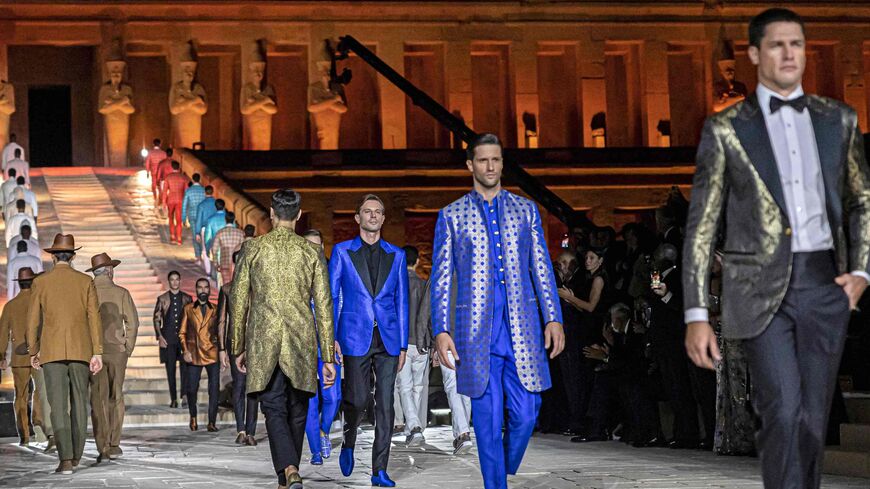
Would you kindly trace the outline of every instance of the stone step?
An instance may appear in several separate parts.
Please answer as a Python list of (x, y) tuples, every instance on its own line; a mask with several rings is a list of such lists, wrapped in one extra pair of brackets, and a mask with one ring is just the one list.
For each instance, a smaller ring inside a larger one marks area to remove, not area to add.
[(864, 393), (844, 393), (844, 398), (848, 414), (848, 418), (851, 423), (864, 424), (870, 424), (870, 394)]
[(870, 452), (870, 424), (840, 424), (840, 448), (846, 450)]
[(160, 364), (159, 366), (135, 367), (128, 367), (126, 370), (126, 375), (128, 378), (139, 379), (165, 379), (165, 368)]
[[(187, 426), (190, 420), (188, 408), (168, 408), (168, 404), (159, 406), (148, 405), (144, 406), (134, 405), (127, 406), (124, 421), (124, 427), (144, 426), (142, 427), (165, 426)], [(235, 424), (234, 415), (231, 409), (219, 407), (217, 419), (219, 424)], [(205, 430), (207, 419), (207, 404), (198, 403), (198, 422), (200, 431)]]
[(163, 368), (158, 355), (137, 355), (138, 351), (134, 350), (134, 355), (128, 358), (127, 367), (128, 373), (133, 368), (159, 367)]
[(825, 452), (824, 467), (823, 473), (827, 474), (856, 477), (870, 478), (870, 452), (864, 451), (853, 451), (840, 448), (832, 448), (828, 447)]
[[(124, 391), (145, 391), (162, 392), (166, 394), (165, 402), (169, 402), (168, 393), (168, 382), (166, 378), (164, 369), (164, 375), (160, 378), (147, 379), (139, 378), (133, 378), (127, 374), (124, 383)], [(204, 373), (199, 385), (201, 389), (207, 389), (207, 377)], [(177, 386), (179, 390), (181, 385), (180, 380), (180, 373), (176, 368)], [(159, 404), (163, 404), (164, 400), (160, 400)], [(200, 392), (208, 392), (202, 390)]]

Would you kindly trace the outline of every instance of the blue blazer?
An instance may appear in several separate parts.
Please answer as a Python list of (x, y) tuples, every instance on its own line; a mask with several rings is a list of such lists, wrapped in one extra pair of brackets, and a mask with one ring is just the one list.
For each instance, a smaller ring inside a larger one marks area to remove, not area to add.
[(408, 278), (405, 255), (403, 250), (381, 239), (379, 243), (386, 255), (381, 259), (377, 283), (372, 285), (366, 261), (360, 251), (363, 242), (359, 236), (352, 240), (343, 242), (335, 245), (329, 263), (330, 284), (334, 303), (335, 335), (344, 355), (363, 356), (370, 350), (373, 328), (376, 320), (386, 351), (395, 357), (408, 347)]
[[(473, 191), (441, 210), (436, 224), (430, 285), (433, 335), (451, 331), (451, 323), (455, 326), (452, 332), (460, 359), (457, 366), (457, 389), (459, 393), (474, 398), (484, 393), (488, 383), (493, 310), (492, 269), (488, 229), (481, 195)], [(517, 370), (522, 384), (529, 392), (540, 392), (551, 387), (547, 353), (544, 347), (542, 323), (563, 322), (551, 261), (546, 245), (537, 205), (533, 201), (503, 190), (499, 194), (500, 214), (510, 332)], [(455, 300), (450, 292), (454, 282), (456, 292)]]

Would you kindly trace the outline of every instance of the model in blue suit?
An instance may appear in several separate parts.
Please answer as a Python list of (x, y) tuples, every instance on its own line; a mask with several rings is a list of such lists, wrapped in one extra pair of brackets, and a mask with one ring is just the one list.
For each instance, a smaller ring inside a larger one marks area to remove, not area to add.
[[(535, 425), (541, 402), (540, 393), (551, 386), (546, 349), (552, 347), (551, 358), (559, 354), (564, 346), (561, 313), (554, 276), (536, 203), (501, 189), (502, 153), (497, 136), (485, 133), (469, 145), (467, 166), (474, 176), (474, 190), (441, 210), (436, 224), (431, 281), (432, 326), (440, 359), (451, 369), (448, 352), (457, 360), (457, 391), (472, 398), (472, 415), (485, 489), (507, 489), (507, 475), (517, 472)], [(505, 407), (508, 412), (507, 429), (502, 433)], [(450, 332), (451, 314), (455, 314), (455, 331)], [(451, 285), (456, 282), (455, 304), (451, 296)]]
[[(329, 458), (331, 454), (331, 442), (329, 436), (331, 426), (336, 417), (341, 404), (341, 367), (336, 363), (336, 377), (335, 384), (327, 387), (323, 385), (323, 379), (319, 375), (319, 383), (318, 390), (309, 401), (308, 411), (305, 429), (309, 447), (312, 454), (311, 463), (315, 465), (323, 464), (323, 459)], [(322, 372), (322, 362), (318, 349), (318, 372)]]
[(352, 473), (354, 463), (353, 452), (360, 419), (371, 395), (370, 389), (372, 370), (375, 374), (375, 438), (373, 446), (372, 485), (394, 488), (395, 483), (386, 475), (394, 417), (394, 386), (397, 373), (403, 364), (408, 343), (408, 279), (405, 256), (403, 250), (381, 239), (380, 232), (385, 217), (383, 203), (375, 195), (366, 195), (355, 217), (360, 226), (360, 237), (335, 245), (329, 264), (330, 283), (335, 307), (336, 340), (345, 375), (342, 394), (342, 409), (345, 421), (343, 445), (339, 460), (342, 472), (346, 477)]

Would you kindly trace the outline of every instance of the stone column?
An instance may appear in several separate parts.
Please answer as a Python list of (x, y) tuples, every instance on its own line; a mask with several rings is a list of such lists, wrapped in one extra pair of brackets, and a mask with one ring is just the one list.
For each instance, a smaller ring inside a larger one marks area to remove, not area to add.
[(316, 61), (316, 64), (320, 79), (309, 85), (309, 101), (308, 110), (311, 115), (318, 144), (317, 149), (324, 150), (336, 150), (339, 146), (341, 116), (349, 110), (343, 100), (343, 93), (330, 87), (330, 61)]
[(539, 104), (539, 90), (537, 76), (537, 62), (538, 46), (537, 42), (529, 40), (522, 40), (512, 44), (511, 51), (512, 58), (510, 63), (515, 79), (516, 132), (518, 140), (513, 142), (519, 148), (526, 147), (525, 128), (522, 118), (523, 113), (533, 114), (538, 121), (540, 121)]
[(129, 139), (129, 123), (130, 115), (136, 111), (132, 103), (133, 92), (130, 86), (122, 83), (126, 64), (120, 57), (120, 52), (113, 52), (105, 63), (108, 79), (101, 87), (98, 96), (98, 112), (104, 116), (104, 144), (106, 159), (110, 167), (122, 167), (127, 166), (127, 150)]
[[(399, 88), (382, 78), (379, 84), (381, 106), (382, 136), (382, 148), (387, 149), (403, 149), (407, 147), (406, 120), (405, 106), (406, 96)], [(383, 42), (378, 45), (378, 56), (400, 74), (404, 76), (404, 43), (396, 39), (389, 42)]]

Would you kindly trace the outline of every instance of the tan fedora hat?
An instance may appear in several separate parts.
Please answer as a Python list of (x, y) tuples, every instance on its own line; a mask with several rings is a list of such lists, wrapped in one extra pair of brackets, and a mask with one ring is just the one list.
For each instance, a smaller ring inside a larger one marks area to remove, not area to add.
[(70, 234), (65, 234), (59, 233), (55, 235), (52, 246), (43, 250), (49, 253), (62, 252), (75, 252), (82, 248), (80, 247), (76, 248), (74, 236)]
[(87, 269), (86, 272), (91, 272), (99, 268), (107, 266), (117, 267), (122, 261), (116, 259), (112, 259), (107, 253), (103, 252), (103, 253), (98, 254), (91, 257), (91, 268)]
[(25, 267), (18, 270), (18, 277), (13, 281), (30, 281), (37, 277), (40, 274), (35, 274), (30, 267)]

